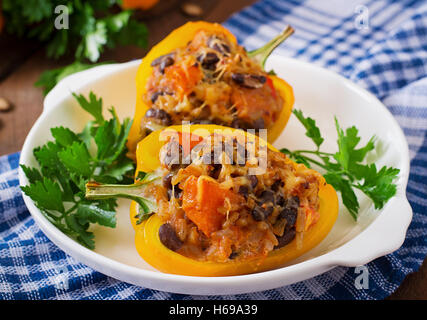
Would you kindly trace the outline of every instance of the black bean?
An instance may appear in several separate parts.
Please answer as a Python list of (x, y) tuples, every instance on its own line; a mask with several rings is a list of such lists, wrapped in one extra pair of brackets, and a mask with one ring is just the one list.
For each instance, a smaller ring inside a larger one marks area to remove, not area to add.
[(274, 210), (274, 207), (271, 205), (270, 205), (266, 207), (264, 213), (265, 211), (265, 216), (267, 217), (271, 215)]
[(173, 64), (174, 62), (173, 55), (175, 54), (171, 53), (173, 54), (167, 54), (159, 57), (152, 61), (151, 64), (152, 67), (157, 66), (159, 66), (160, 70), (163, 75), (165, 68)]
[(243, 185), (239, 187), (238, 193), (245, 197), (247, 199), (249, 192), (249, 188), (247, 186), (243, 186)]
[(155, 103), (158, 97), (163, 95), (166, 93), (162, 92), (156, 92), (152, 94), (151, 97), (151, 102), (154, 103)]
[(287, 226), (294, 226), (296, 222), (299, 205), (299, 198), (297, 197), (291, 197), (285, 201), (285, 206), (283, 210), (280, 213), (279, 217), (282, 218), (286, 219), (287, 223)]
[(285, 200), (284, 196), (280, 193), (281, 194), (276, 195), (276, 205), (280, 206), (280, 207), (284, 206), (286, 201)]
[(213, 169), (210, 173), (210, 176), (215, 179), (218, 179), (220, 173), (222, 168), (222, 165), (220, 164), (215, 164), (213, 165)]
[(270, 188), (274, 191), (276, 192), (280, 189), (279, 188), (284, 186), (284, 184), (282, 180), (276, 180), (271, 186)]
[(215, 53), (211, 52), (206, 53), (208, 54), (203, 54), (201, 55), (197, 58), (200, 63), (201, 61), (202, 68), (206, 69), (207, 70), (215, 70), (217, 62), (221, 60), (219, 58)]
[(280, 218), (282, 218), (286, 219), (288, 225), (292, 226), (295, 225), (297, 216), (297, 211), (286, 207), (280, 213)]
[(176, 186), (172, 189), (167, 190), (168, 200), (171, 200), (172, 198), (173, 197), (177, 199), (179, 199), (181, 197), (182, 191), (178, 186)]
[(238, 252), (234, 251), (233, 250), (229, 257), (230, 260), (234, 259), (239, 255)]
[(250, 78), (257, 81), (262, 84), (264, 84), (266, 82), (267, 78), (265, 76), (261, 75), (250, 75)]
[(298, 209), (300, 205), (300, 200), (298, 196), (294, 196), (292, 197), (287, 199), (287, 204), (285, 204), (289, 207), (293, 207), (292, 208)]
[(233, 120), (231, 124), (231, 127), (236, 128), (244, 129), (248, 129), (252, 127), (250, 124), (241, 119), (239, 119), (237, 118)]
[(262, 221), (266, 218), (264, 210), (259, 206), (256, 205), (251, 212), (251, 214), (254, 220), (257, 221)]
[(234, 119), (231, 124), (231, 127), (236, 128), (242, 128), (240, 121), (240, 119)]
[(266, 77), (261, 75), (246, 74), (238, 73), (233, 73), (232, 76), (232, 80), (238, 84), (242, 86), (247, 88), (254, 89), (261, 88), (264, 84), (266, 81)]
[(172, 119), (170, 115), (165, 111), (161, 109), (158, 110), (157, 118), (160, 120), (163, 125), (168, 126), (172, 124)]
[(222, 54), (229, 54), (230, 52), (230, 47), (219, 39), (215, 37), (210, 37), (212, 38), (209, 38), (207, 43), (208, 47), (209, 47), (217, 51)]
[(258, 196), (259, 200), (260, 205), (261, 204), (268, 203), (273, 203), (273, 204), (275, 203), (274, 199), (275, 201), (274, 193), (270, 190), (265, 190)]
[(172, 124), (172, 119), (170, 115), (165, 111), (161, 109), (151, 108), (147, 110), (145, 114), (145, 117), (150, 118), (152, 118), (156, 120), (155, 122), (165, 126), (168, 126)]
[(256, 188), (256, 187), (258, 183), (258, 178), (254, 175), (249, 175), (248, 178), (250, 180), (250, 184), (252, 188), (252, 189)]
[(245, 75), (240, 73), (233, 73), (232, 76), (232, 80), (236, 82), (237, 83), (242, 85), (244, 83)]
[(232, 106), (229, 110), (231, 111), (229, 112), (233, 114), (237, 113), (238, 110), (237, 109), (235, 106)]
[(278, 243), (278, 245), (273, 249), (278, 249), (283, 247), (288, 244), (295, 238), (296, 234), (295, 228), (291, 228), (284, 231), (286, 232), (280, 237), (277, 237)]
[(173, 173), (169, 173), (165, 175), (162, 180), (163, 186), (168, 189), (171, 189), (172, 187), (172, 181)]
[(157, 109), (153, 108), (151, 108), (147, 110), (145, 114), (145, 117), (152, 118), (156, 118), (157, 116)]
[(159, 66), (160, 70), (161, 73), (164, 74), (165, 68), (169, 66), (174, 64), (174, 59), (171, 57), (169, 56), (162, 60), (162, 61)]
[(181, 240), (178, 237), (173, 227), (168, 223), (164, 223), (166, 224), (161, 225), (159, 229), (159, 237), (162, 244), (168, 248), (173, 251), (178, 251), (176, 250), (180, 249), (183, 244)]
[(256, 129), (264, 129), (265, 127), (265, 123), (263, 118), (260, 118), (256, 120), (253, 123), (253, 128)]
[(160, 56), (152, 61), (151, 64), (152, 67), (157, 66), (165, 59), (170, 58), (171, 58), (175, 55), (172, 53), (168, 53), (170, 54), (167, 54)]

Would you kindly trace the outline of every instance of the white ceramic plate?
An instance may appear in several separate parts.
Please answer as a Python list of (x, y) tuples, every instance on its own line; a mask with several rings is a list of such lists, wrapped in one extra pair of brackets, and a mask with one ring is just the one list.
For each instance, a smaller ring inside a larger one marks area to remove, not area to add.
[[(412, 217), (412, 211), (405, 194), (409, 170), (408, 146), (399, 126), (387, 109), (371, 94), (344, 78), (324, 69), (292, 59), (273, 56), (269, 59), (267, 69), (272, 68), (293, 86), (296, 99), (295, 107), (301, 109), (316, 120), (326, 140), (323, 147), (325, 151), (335, 152), (336, 136), (333, 116), (336, 115), (342, 127), (357, 126), (365, 143), (374, 133), (381, 142), (380, 152), (374, 156), (379, 165), (393, 166), (400, 169), (397, 194), (381, 211), (376, 211), (366, 197), (360, 195), (361, 210), (358, 223), (354, 222), (342, 205), (337, 222), (326, 239), (314, 249), (286, 266), (272, 271), (240, 276), (210, 278), (173, 275), (158, 272), (139, 257), (134, 246), (134, 233), (128, 217), (129, 201), (119, 202), (117, 228), (93, 227), (96, 237), (96, 250), (90, 251), (62, 233), (46, 220), (30, 198), (24, 195), (25, 202), (30, 212), (42, 230), (55, 244), (79, 261), (109, 276), (141, 286), (176, 293), (212, 295), (217, 294), (238, 294), (275, 288), (307, 279), (340, 265), (349, 266), (358, 266), (398, 249), (403, 243), (407, 229)], [(128, 63), (101, 66), (69, 76), (58, 84), (45, 99), (43, 112), (29, 133), (22, 150), (20, 163), (29, 166), (37, 165), (31, 150), (51, 139), (50, 128), (61, 125), (80, 131), (89, 119), (89, 115), (79, 107), (72, 97), (71, 92), (88, 94), (91, 90), (103, 98), (105, 109), (113, 104), (121, 117), (133, 117), (136, 94), (134, 79), (140, 61), (133, 61)], [(292, 149), (312, 148), (311, 141), (304, 135), (305, 131), (295, 118), (291, 117), (286, 129), (275, 143), (275, 147), (286, 147)], [(28, 181), (21, 170), (19, 177), (21, 185), (26, 185)]]

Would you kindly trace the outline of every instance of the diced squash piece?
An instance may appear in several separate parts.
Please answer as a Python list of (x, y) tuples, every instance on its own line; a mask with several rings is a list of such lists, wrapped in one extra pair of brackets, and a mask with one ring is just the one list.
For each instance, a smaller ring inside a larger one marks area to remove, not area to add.
[(226, 217), (224, 213), (219, 211), (218, 208), (224, 207), (224, 202), (227, 197), (230, 201), (235, 201), (238, 196), (233, 193), (232, 191), (221, 188), (218, 182), (206, 176), (194, 177), (196, 176), (191, 176), (186, 181), (184, 185), (183, 198), (182, 207), (189, 219), (208, 237), (214, 232), (220, 229)]

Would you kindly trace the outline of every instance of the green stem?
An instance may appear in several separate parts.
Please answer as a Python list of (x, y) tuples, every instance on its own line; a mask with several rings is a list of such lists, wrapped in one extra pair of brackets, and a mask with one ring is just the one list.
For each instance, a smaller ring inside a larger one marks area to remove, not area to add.
[(144, 213), (150, 213), (157, 210), (156, 200), (153, 194), (151, 194), (147, 197), (144, 193), (145, 188), (160, 177), (155, 174), (151, 173), (145, 176), (145, 178), (133, 184), (129, 185), (103, 184), (96, 182), (88, 182), (86, 185), (86, 193), (85, 195), (86, 199), (94, 200), (98, 200), (112, 198), (126, 198), (137, 202)]
[(266, 44), (260, 48), (256, 49), (252, 51), (248, 52), (248, 56), (255, 60), (259, 62), (263, 68), (264, 68), (266, 60), (272, 52), (278, 46), (285, 40), (294, 33), (294, 29), (290, 26), (288, 25), (280, 34), (271, 40)]
[[(303, 156), (305, 160), (306, 160), (312, 163), (317, 165), (322, 168), (326, 170), (328, 170), (328, 168), (323, 164), (318, 161), (306, 156)], [(294, 153), (293, 151), (292, 155)]]
[(74, 202), (76, 203), (69, 209), (65, 212), (66, 213), (61, 216), (64, 216), (68, 214), (77, 208), (78, 204), (79, 203)]
[(320, 151), (316, 150), (318, 151), (302, 150), (296, 150), (291, 153), (299, 153), (297, 154), (305, 153), (314, 154), (320, 156), (320, 155), (333, 156), (333, 154), (331, 153), (324, 152)]

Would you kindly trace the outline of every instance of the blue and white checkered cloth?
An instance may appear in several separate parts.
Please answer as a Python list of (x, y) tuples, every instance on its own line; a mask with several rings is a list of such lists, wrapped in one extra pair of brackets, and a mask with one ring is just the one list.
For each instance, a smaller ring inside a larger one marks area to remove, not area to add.
[[(209, 298), (264, 299), (383, 299), (396, 289), (407, 274), (418, 269), (427, 253), (427, 2), (422, 0), (381, 1), (346, 0), (303, 1), (289, 0), (265, 0), (243, 10), (224, 23), (247, 49), (257, 48), (290, 23), (297, 31), (276, 53), (308, 61), (335, 71), (368, 89), (381, 99), (394, 115), (404, 131), (409, 144), (411, 159), (411, 169), (407, 191), (414, 213), (404, 245), (394, 253), (377, 259), (367, 265), (369, 272), (369, 289), (356, 289), (354, 282), (358, 275), (353, 268), (338, 267), (314, 278), (292, 285), (269, 291), (225, 297), (219, 296)], [(34, 222), (24, 204), (18, 184), (17, 171), (19, 154), (0, 157), (0, 298), (5, 299), (193, 299), (208, 298), (166, 293), (131, 285), (108, 277), (76, 261), (50, 242)], [(65, 276), (68, 280), (68, 287), (57, 287), (58, 276)]]

